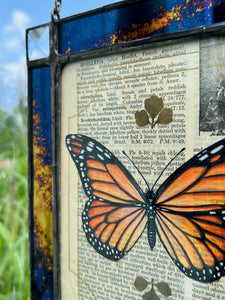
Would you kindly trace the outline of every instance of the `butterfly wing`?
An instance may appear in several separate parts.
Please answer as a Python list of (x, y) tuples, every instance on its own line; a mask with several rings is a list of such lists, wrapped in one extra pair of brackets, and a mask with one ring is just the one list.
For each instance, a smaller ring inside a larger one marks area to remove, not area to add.
[(156, 223), (157, 231), (161, 241), (174, 262), (184, 274), (193, 279), (205, 282), (210, 282), (218, 279), (225, 274), (225, 170), (225, 140), (221, 140), (199, 153), (174, 172), (162, 185), (157, 192), (157, 199), (155, 203), (157, 208), (156, 219)]
[(89, 199), (86, 203), (82, 216), (83, 228), (89, 242), (94, 248), (99, 253), (105, 257), (114, 260), (118, 260), (126, 254), (130, 250), (142, 233), (147, 223), (146, 208), (146, 200), (145, 195), (129, 172), (109, 150), (93, 139), (82, 135), (68, 135), (66, 138), (66, 144), (79, 173), (83, 188)]

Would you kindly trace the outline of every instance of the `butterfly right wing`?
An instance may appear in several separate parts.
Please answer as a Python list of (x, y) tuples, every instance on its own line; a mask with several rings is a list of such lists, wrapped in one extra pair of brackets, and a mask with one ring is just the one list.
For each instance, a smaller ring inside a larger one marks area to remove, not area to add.
[(142, 233), (147, 223), (145, 195), (129, 172), (109, 150), (93, 139), (82, 135), (68, 135), (66, 138), (66, 144), (73, 160), (77, 167), (84, 190), (89, 199), (86, 203), (82, 216), (83, 228), (88, 241), (94, 248), (99, 253), (105, 257), (114, 260), (118, 260), (126, 254), (131, 249)]
[(175, 171), (163, 184), (158, 191), (156, 203), (157, 208), (156, 221), (157, 230), (162, 243), (170, 256), (174, 262), (185, 275), (198, 281), (209, 282), (216, 280), (225, 275), (225, 140), (222, 140), (207, 148), (192, 158), (182, 166)]

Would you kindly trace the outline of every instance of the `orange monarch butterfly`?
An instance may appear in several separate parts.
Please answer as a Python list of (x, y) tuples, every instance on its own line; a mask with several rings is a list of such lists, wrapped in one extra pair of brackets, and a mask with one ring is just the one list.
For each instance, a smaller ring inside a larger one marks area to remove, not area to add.
[(86, 204), (82, 215), (83, 229), (89, 242), (97, 252), (105, 257), (116, 261), (123, 257), (133, 246), (147, 225), (148, 240), (151, 250), (155, 245), (157, 233), (164, 247), (172, 260), (185, 275), (197, 281), (208, 282), (214, 281), (225, 275), (225, 138), (202, 151), (185, 163), (166, 179), (155, 193), (151, 188), (145, 194), (130, 173), (116, 157), (104, 146), (92, 138), (78, 134), (66, 136), (66, 144), (73, 160), (78, 170), (84, 191), (89, 199)]

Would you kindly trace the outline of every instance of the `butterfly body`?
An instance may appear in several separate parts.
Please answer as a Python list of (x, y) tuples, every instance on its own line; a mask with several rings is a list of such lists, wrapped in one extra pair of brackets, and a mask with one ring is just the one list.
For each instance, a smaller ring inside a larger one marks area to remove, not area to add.
[(136, 181), (116, 156), (100, 143), (89, 137), (81, 135), (67, 135), (66, 144), (79, 173), (83, 188), (88, 200), (85, 205), (82, 215), (83, 229), (90, 244), (97, 252), (106, 258), (116, 261), (120, 259), (129, 252), (147, 227), (148, 242), (152, 250), (156, 244), (156, 234), (175, 265), (187, 276), (197, 281), (208, 282), (216, 280), (225, 275), (225, 140), (220, 141), (208, 147), (192, 158), (171, 174), (155, 192), (149, 188), (145, 194)]
[(151, 249), (152, 251), (155, 246), (156, 240), (156, 227), (155, 222), (156, 212), (156, 208), (154, 204), (156, 200), (156, 195), (154, 191), (150, 190), (149, 189), (145, 195), (146, 197), (146, 203), (145, 207), (144, 207), (146, 211), (146, 215), (148, 219), (147, 225), (147, 229), (148, 241)]

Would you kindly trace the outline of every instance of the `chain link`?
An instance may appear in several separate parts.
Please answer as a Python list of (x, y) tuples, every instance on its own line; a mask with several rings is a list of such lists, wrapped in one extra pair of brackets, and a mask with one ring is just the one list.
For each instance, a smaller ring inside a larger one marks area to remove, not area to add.
[(53, 15), (56, 15), (59, 19), (60, 16), (59, 15), (61, 8), (62, 4), (62, 0), (55, 0), (55, 7), (53, 11)]

